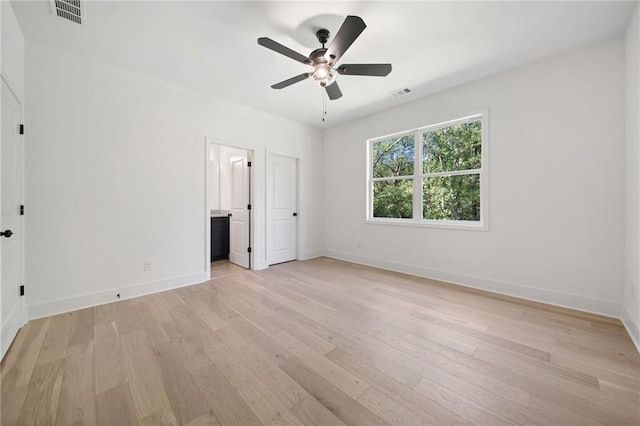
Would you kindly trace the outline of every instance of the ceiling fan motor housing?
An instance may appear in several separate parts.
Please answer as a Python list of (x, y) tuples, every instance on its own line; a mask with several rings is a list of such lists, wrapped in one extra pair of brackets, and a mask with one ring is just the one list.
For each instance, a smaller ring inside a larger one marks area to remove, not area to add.
[(318, 40), (323, 46), (327, 43), (330, 33), (327, 29), (319, 29), (316, 33)]

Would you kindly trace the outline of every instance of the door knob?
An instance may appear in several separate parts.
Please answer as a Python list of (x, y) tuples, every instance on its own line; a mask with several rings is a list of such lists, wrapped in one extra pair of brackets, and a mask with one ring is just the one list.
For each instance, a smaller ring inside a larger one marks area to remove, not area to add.
[(295, 217), (298, 215), (295, 211), (293, 214), (294, 218)]
[(7, 231), (0, 232), (0, 236), (5, 236), (3, 237), (10, 238), (13, 234), (14, 233), (10, 230), (5, 230)]

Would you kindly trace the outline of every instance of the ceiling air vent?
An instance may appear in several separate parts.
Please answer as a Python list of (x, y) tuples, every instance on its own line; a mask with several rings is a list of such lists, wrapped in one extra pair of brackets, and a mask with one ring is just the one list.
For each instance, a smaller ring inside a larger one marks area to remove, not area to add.
[(405, 88), (400, 89), (389, 92), (390, 95), (395, 98), (400, 96), (405, 95), (411, 92), (411, 90), (410, 89), (405, 87)]
[(83, 23), (82, 22), (82, 15), (81, 4), (80, 0), (52, 0), (51, 2), (53, 11), (57, 16), (79, 24)]

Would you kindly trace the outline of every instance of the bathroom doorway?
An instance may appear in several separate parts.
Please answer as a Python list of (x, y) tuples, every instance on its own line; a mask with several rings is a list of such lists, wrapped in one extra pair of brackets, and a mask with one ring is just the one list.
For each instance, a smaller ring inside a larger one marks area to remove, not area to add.
[(224, 268), (225, 261), (249, 270), (252, 266), (251, 233), (252, 214), (251, 203), (252, 194), (251, 183), (251, 171), (253, 152), (249, 150), (215, 143), (208, 143), (208, 162), (207, 171), (208, 203), (210, 218), (208, 244), (209, 258), (211, 265), (211, 275), (215, 276), (214, 269)]

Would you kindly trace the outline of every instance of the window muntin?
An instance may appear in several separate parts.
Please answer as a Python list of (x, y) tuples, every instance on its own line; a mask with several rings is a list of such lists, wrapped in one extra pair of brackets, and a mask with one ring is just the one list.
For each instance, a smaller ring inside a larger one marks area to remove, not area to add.
[(400, 134), (369, 140), (369, 196), (368, 221), (400, 224), (425, 225), (486, 229), (486, 205), (487, 201), (486, 174), (486, 112), (422, 128)]

